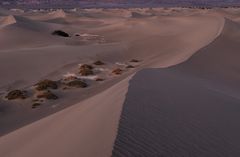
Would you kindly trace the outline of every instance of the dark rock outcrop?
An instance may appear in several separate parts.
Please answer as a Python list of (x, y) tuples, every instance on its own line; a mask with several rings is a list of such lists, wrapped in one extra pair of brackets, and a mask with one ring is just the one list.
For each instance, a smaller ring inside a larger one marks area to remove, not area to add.
[(71, 36), (67, 33), (61, 30), (54, 30), (56, 31), (52, 32), (52, 36), (53, 35), (64, 37), (69, 37)]

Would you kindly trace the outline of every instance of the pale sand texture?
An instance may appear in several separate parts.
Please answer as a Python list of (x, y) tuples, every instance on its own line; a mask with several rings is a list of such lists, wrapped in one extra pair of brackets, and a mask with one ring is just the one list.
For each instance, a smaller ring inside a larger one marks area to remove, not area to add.
[[(17, 16), (15, 18), (17, 22), (0, 30), (0, 41), (6, 42), (0, 46), (4, 48), (0, 53), (0, 70), (3, 76), (0, 86), (2, 91), (7, 88), (20, 87), (28, 87), (41, 78), (49, 77), (56, 78), (64, 72), (68, 71), (67, 65), (76, 64), (86, 61), (92, 61), (99, 58), (109, 62), (126, 62), (133, 58), (142, 60), (141, 65), (135, 70), (137, 71), (145, 67), (166, 67), (180, 63), (187, 59), (198, 50), (212, 42), (221, 32), (224, 25), (224, 17), (210, 13), (206, 14), (199, 10), (196, 15), (188, 16), (160, 16), (160, 15), (148, 17), (142, 16), (137, 18), (123, 17), (125, 10), (121, 11), (120, 17), (112, 18), (106, 18), (106, 15), (111, 15), (111, 11), (106, 11), (96, 17), (98, 10), (93, 12), (89, 10), (88, 14), (94, 17), (83, 17), (78, 19), (78, 15), (70, 15), (62, 21), (42, 22), (28, 19), (29, 14), (24, 18)], [(127, 92), (128, 82), (134, 71), (126, 74), (124, 80), (119, 79), (117, 84), (109, 88), (103, 84), (99, 90), (101, 93), (95, 95), (88, 92), (90, 98), (75, 104), (75, 105), (10, 133), (0, 138), (0, 156), (8, 157), (45, 156), (49, 157), (58, 156), (70, 156), (72, 157), (81, 155), (87, 157), (97, 156), (100, 157), (110, 156), (116, 134), (121, 109)], [(77, 39), (65, 39), (53, 37), (49, 34), (54, 28), (60, 28), (65, 30), (72, 34), (77, 33), (90, 33), (104, 36), (107, 42), (103, 44), (98, 44), (88, 45), (79, 43)], [(26, 124), (28, 120), (25, 119), (21, 121), (21, 115), (18, 117), (11, 113), (7, 121), (4, 121), (4, 114), (1, 122), (2, 126), (8, 127), (9, 121), (12, 126), (16, 123), (16, 116), (20, 124)], [(17, 111), (27, 115), (30, 111), (18, 107)], [(64, 99), (65, 103), (71, 104), (76, 102), (72, 99)], [(4, 101), (0, 101), (5, 108), (8, 104)], [(8, 36), (9, 33), (16, 33), (18, 36)], [(32, 36), (38, 36), (37, 40), (32, 41)], [(78, 27), (79, 22), (84, 24)], [(126, 10), (126, 16), (130, 12)], [(65, 25), (66, 21), (71, 24)], [(40, 108), (41, 113), (45, 110)], [(23, 35), (23, 39), (19, 37)]]

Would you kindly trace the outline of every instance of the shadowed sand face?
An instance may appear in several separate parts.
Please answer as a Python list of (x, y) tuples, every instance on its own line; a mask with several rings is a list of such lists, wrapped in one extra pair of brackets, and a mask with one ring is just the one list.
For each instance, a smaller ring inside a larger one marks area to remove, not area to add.
[[(76, 157), (80, 155), (89, 157), (100, 156), (111, 156), (112, 149), (117, 132), (119, 118), (128, 88), (128, 82), (135, 73), (144, 68), (162, 68), (176, 65), (185, 61), (199, 50), (207, 45), (211, 46), (216, 38), (221, 41), (210, 51), (219, 52), (222, 58), (217, 61), (212, 57), (201, 56), (199, 60), (193, 60), (191, 66), (184, 67), (182, 72), (180, 67), (181, 76), (187, 79), (194, 87), (185, 90), (190, 91), (195, 90), (195, 82), (188, 75), (193, 74), (200, 79), (208, 79), (218, 83), (232, 87), (229, 80), (237, 80), (229, 65), (224, 61), (226, 50), (223, 45), (227, 42), (234, 50), (238, 50), (238, 23), (238, 11), (233, 10), (165, 9), (115, 9), (99, 10), (92, 9), (88, 10), (63, 11), (59, 10), (52, 12), (47, 11), (18, 13), (6, 11), (0, 18), (0, 70), (1, 74), (0, 83), (0, 114), (0, 135), (8, 134), (0, 138), (0, 156), (14, 157), (39, 156), (63, 157), (70, 156)], [(39, 94), (34, 85), (41, 80), (50, 79), (56, 81), (57, 89), (47, 88), (48, 92), (56, 94), (59, 99), (55, 100), (44, 100), (36, 105), (34, 98)], [(23, 100), (8, 101), (3, 98), (8, 92), (15, 89), (27, 90), (28, 98)], [(127, 105), (127, 99), (123, 109), (122, 118), (126, 117), (130, 125), (131, 119), (138, 121), (133, 124), (141, 123), (142, 113), (137, 112), (131, 116), (125, 113), (126, 106), (137, 108), (134, 104)], [(122, 130), (126, 123), (121, 120), (119, 134), (115, 147), (120, 149), (113, 151), (113, 155), (120, 154), (122, 145), (118, 143), (119, 137), (121, 142)], [(183, 89), (185, 85), (180, 83), (181, 78), (177, 70), (173, 88)], [(151, 110), (156, 107), (154, 105), (145, 110), (151, 116), (147, 118), (147, 122), (155, 119), (159, 113), (151, 114)], [(150, 149), (166, 148), (157, 142), (162, 141), (158, 137)], [(230, 22), (231, 30), (226, 27), (225, 16), (235, 22)], [(85, 68), (84, 74), (80, 71), (83, 64), (91, 65), (93, 68)], [(222, 67), (226, 72), (221, 74), (222, 70), (218, 70), (217, 65), (224, 63)], [(80, 84), (86, 83), (87, 88), (74, 88)], [(204, 88), (200, 93), (203, 97), (208, 96)], [(51, 35), (55, 30), (61, 30), (61, 34)], [(143, 135), (136, 132), (136, 136), (141, 135), (150, 140), (154, 138)], [(167, 125), (179, 124), (172, 119)], [(163, 92), (161, 96), (165, 98), (171, 94)], [(93, 63), (100, 60), (105, 64), (97, 65)], [(160, 119), (171, 117), (172, 112), (168, 116), (161, 115)], [(207, 138), (215, 138), (210, 135), (200, 134)], [(160, 126), (151, 125), (154, 129), (158, 130)], [(137, 151), (139, 147), (133, 150), (129, 147), (129, 152)], [(166, 90), (168, 84), (166, 84), (162, 90)], [(184, 112), (188, 106), (184, 106), (182, 112)], [(160, 76), (156, 75), (157, 79), (161, 80)], [(204, 125), (198, 125), (202, 130)], [(195, 134), (195, 129), (189, 134)], [(180, 100), (178, 93), (174, 93)], [(161, 111), (162, 105), (157, 107)], [(236, 70), (238, 65), (233, 64)], [(215, 101), (212, 97), (208, 100)], [(140, 62), (132, 62), (136, 59)], [(223, 100), (217, 98), (217, 102)], [(34, 109), (31, 108), (34, 101)], [(223, 147), (217, 144), (217, 148)], [(63, 37), (64, 32), (68, 34)], [(232, 32), (232, 27), (236, 29)], [(225, 79), (215, 79), (221, 77)], [(151, 85), (155, 85), (154, 80)], [(212, 67), (208, 69), (208, 65)]]
[(113, 156), (136, 156), (140, 155), (147, 156), (190, 156), (199, 157), (204, 156), (208, 157), (233, 156), (239, 156), (240, 139), (237, 133), (240, 131), (239, 120), (239, 114), (240, 110), (239, 101), (239, 69), (240, 65), (238, 60), (239, 56), (239, 29), (240, 25), (230, 20), (226, 20), (225, 25), (220, 36), (210, 44), (196, 53), (188, 60), (178, 65), (169, 68), (161, 69), (150, 69), (139, 72), (131, 81), (128, 93), (125, 101), (113, 152)]

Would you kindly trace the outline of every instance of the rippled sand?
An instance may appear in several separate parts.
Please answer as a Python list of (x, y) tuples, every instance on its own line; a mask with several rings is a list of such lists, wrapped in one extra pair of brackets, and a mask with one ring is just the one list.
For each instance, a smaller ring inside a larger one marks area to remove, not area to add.
[[(159, 155), (166, 156), (239, 156), (239, 140), (237, 135), (239, 131), (237, 123), (238, 117), (238, 88), (239, 10), (235, 9), (214, 9), (210, 10), (188, 9), (150, 9), (146, 9), (93, 9), (70, 11), (59, 10), (52, 12), (47, 11), (18, 13), (9, 11), (0, 11), (0, 70), (1, 74), (0, 83), (0, 135), (0, 156), (8, 157), (45, 156), (57, 157), (76, 156), (97, 157), (114, 156), (129, 156), (139, 154), (143, 156)], [(31, 99), (20, 101), (7, 101), (3, 98), (7, 91), (18, 88), (32, 91), (32, 86), (41, 79), (47, 79), (60, 80), (67, 74), (79, 75), (76, 70), (80, 64), (91, 64), (97, 60), (102, 60), (107, 64), (95, 70), (97, 76), (104, 76), (104, 82), (94, 82), (95, 77), (83, 77), (90, 86), (86, 89), (69, 90), (65, 91), (61, 89), (54, 91), (61, 99), (54, 101), (49, 101), (35, 110), (31, 109)], [(122, 68), (130, 63), (134, 65), (134, 69), (125, 69), (121, 75), (115, 76), (110, 72), (117, 68)], [(70, 38), (63, 38), (51, 35), (53, 31), (60, 29), (70, 34)], [(138, 59), (140, 63), (132, 63), (130, 59)], [(165, 68), (153, 70), (141, 70), (146, 68)], [(129, 80), (130, 86), (128, 91)]]

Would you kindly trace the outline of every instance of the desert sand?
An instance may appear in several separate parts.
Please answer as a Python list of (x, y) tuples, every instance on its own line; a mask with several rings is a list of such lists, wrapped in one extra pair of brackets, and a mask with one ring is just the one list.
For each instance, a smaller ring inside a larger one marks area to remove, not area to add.
[[(152, 9), (87, 9), (44, 11), (28, 11), (24, 12), (0, 11), (0, 70), (1, 74), (0, 89), (0, 156), (7, 157), (45, 156), (50, 157), (83, 156), (87, 157), (126, 156), (137, 155), (134, 153), (141, 153), (146, 156), (154, 154), (161, 155), (166, 154), (177, 146), (181, 145), (178, 140), (185, 142), (176, 135), (176, 140), (167, 139), (166, 143), (162, 144), (160, 137), (165, 136), (164, 132), (173, 129), (182, 123), (173, 118), (172, 121), (163, 121), (176, 113), (172, 111), (166, 115), (157, 116), (169, 107), (181, 108), (181, 112), (192, 113), (198, 108), (199, 113), (216, 116), (213, 120), (219, 121), (213, 127), (224, 127), (225, 123), (221, 123), (219, 114), (231, 115), (232, 107), (235, 106), (237, 113), (238, 83), (237, 64), (239, 46), (238, 25), (240, 10), (232, 9), (213, 9), (209, 10), (174, 8), (170, 9), (159, 8)], [(32, 108), (38, 92), (35, 88), (37, 82), (45, 79), (55, 80), (60, 88), (49, 90), (58, 96), (58, 100), (38, 100), (40, 106)], [(236, 133), (238, 126), (232, 116), (224, 120), (230, 121), (229, 128), (221, 129), (224, 133), (220, 135), (232, 134), (225, 138), (238, 148), (239, 140)], [(63, 80), (69, 77), (83, 80), (88, 84), (88, 88), (75, 88), (67, 87)], [(8, 92), (17, 89), (27, 91), (27, 99), (5, 100)], [(195, 135), (196, 128), (190, 129), (193, 122), (199, 120), (207, 125), (195, 124), (201, 130), (211, 124), (209, 119), (199, 116), (190, 123), (186, 123), (191, 135)], [(146, 110), (144, 104), (137, 106), (137, 102), (151, 101), (142, 95), (157, 96), (156, 102)], [(92, 74), (88, 76), (82, 76), (78, 69), (85, 64), (93, 66)], [(230, 145), (226, 145), (230, 147), (221, 150), (231, 156), (239, 155), (238, 151)], [(173, 151), (171, 155), (188, 153), (187, 144), (177, 151)], [(56, 30), (61, 30), (67, 33), (69, 38), (51, 34)], [(208, 135), (208, 130), (198, 135), (207, 138), (213, 138), (217, 143), (218, 137)], [(175, 105), (195, 102), (195, 97), (203, 101), (198, 101), (194, 106), (182, 105), (182, 108)], [(150, 149), (149, 144), (140, 142), (145, 138), (154, 143)], [(94, 65), (93, 62), (101, 60), (105, 65)], [(210, 114), (217, 109), (219, 104), (222, 108), (218, 113)], [(144, 94), (143, 89), (151, 88), (150, 92)], [(221, 93), (220, 98), (214, 98), (215, 93)], [(176, 104), (166, 100), (171, 99), (177, 99)], [(154, 70), (141, 70), (147, 68), (161, 68)], [(215, 156), (222, 156), (218, 152), (210, 155)], [(181, 121), (189, 120), (187, 114)], [(216, 152), (215, 147), (206, 152)], [(141, 131), (138, 126), (145, 130), (139, 134), (137, 131)], [(196, 142), (196, 147), (201, 147), (201, 143)], [(224, 143), (215, 146), (221, 149)], [(166, 99), (165, 107), (160, 103)], [(173, 142), (173, 146), (168, 146), (168, 142)], [(190, 93), (192, 92), (191, 99), (187, 101)], [(211, 109), (207, 103), (214, 104)], [(131, 136), (135, 130), (137, 136)], [(140, 124), (134, 128), (132, 124)], [(133, 113), (127, 111), (130, 107)], [(206, 140), (207, 145), (212, 140)], [(101, 78), (100, 82), (94, 80)], [(157, 119), (162, 119), (162, 124)], [(159, 137), (154, 142), (155, 136)], [(133, 68), (127, 68), (130, 64)], [(166, 130), (162, 130), (161, 124)], [(228, 133), (228, 129), (234, 131)], [(155, 120), (156, 124), (151, 125)], [(141, 116), (146, 114), (146, 118)]]
[(188, 156), (201, 157), (240, 156), (240, 140), (238, 135), (240, 130), (239, 121), (239, 114), (240, 110), (239, 101), (239, 72), (237, 67), (240, 66), (238, 61), (239, 53), (239, 24), (227, 19), (226, 18), (224, 28), (220, 36), (210, 44), (193, 55), (190, 59), (185, 62), (175, 66), (163, 69), (149, 69), (139, 72), (131, 81), (120, 122), (118, 134), (113, 152), (113, 156), (154, 156), (160, 154), (164, 156)]

